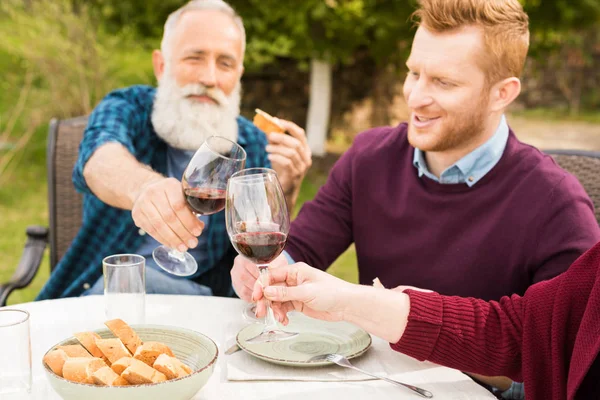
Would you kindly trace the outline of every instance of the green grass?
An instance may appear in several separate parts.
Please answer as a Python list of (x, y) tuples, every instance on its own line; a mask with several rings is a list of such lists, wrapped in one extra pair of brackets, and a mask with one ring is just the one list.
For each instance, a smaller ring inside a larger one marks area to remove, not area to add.
[[(341, 254), (328, 270), (333, 275), (350, 282), (357, 283), (358, 281), (358, 270), (354, 245), (352, 245), (348, 250)], [(320, 186), (324, 185), (326, 178), (326, 172), (323, 171), (311, 170), (307, 175), (303, 183), (296, 208), (295, 213), (296, 215), (304, 202), (314, 198)]]
[[(19, 166), (12, 173), (9, 180), (0, 187), (0, 282), (8, 281), (19, 262), (26, 240), (26, 227), (30, 225), (40, 225), (47, 226), (48, 220), (47, 197), (47, 187), (44, 163), (45, 139), (46, 126), (35, 133), (34, 139), (28, 149), (18, 157)], [(33, 300), (49, 276), (49, 259), (47, 251), (39, 272), (30, 286), (24, 290), (15, 291), (9, 298), (9, 305)]]

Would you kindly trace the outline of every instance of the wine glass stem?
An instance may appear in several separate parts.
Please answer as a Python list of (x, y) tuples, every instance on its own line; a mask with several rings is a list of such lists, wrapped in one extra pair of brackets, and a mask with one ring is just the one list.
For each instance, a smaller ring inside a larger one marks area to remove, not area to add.
[[(274, 330), (278, 329), (278, 325), (271, 307), (271, 302), (265, 298), (267, 310), (264, 323), (265, 323), (265, 330)], [(260, 280), (264, 288), (266, 286), (270, 284), (268, 265), (257, 265), (260, 275)]]

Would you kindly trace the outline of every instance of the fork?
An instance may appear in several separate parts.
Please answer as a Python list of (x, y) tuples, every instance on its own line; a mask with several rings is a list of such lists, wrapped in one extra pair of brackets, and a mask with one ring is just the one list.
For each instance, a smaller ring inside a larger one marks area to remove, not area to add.
[(339, 354), (327, 354), (324, 358), (328, 361), (332, 362), (340, 366), (353, 369), (362, 373), (394, 384), (403, 386), (415, 392), (424, 397), (428, 398), (432, 398), (433, 394), (428, 391), (412, 385), (404, 383), (385, 377), (368, 372), (355, 366), (345, 357)]

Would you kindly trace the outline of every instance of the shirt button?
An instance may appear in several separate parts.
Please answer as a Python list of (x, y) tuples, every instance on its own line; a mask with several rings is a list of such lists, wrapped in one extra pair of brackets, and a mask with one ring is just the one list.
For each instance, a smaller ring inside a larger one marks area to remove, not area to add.
[(142, 229), (141, 228), (138, 230), (138, 234), (141, 236), (143, 236), (147, 233)]
[(89, 288), (91, 287), (89, 283), (88, 284), (87, 282), (83, 284), (84, 291), (85, 290), (91, 289)]
[(472, 176), (471, 176), (468, 178), (469, 182), (473, 182), (474, 181), (474, 177)]

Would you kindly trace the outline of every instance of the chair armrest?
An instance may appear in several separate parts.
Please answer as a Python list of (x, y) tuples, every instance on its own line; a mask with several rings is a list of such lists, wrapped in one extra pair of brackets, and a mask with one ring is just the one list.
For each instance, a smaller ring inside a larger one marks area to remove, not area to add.
[(48, 237), (49, 231), (47, 227), (37, 226), (30, 226), (26, 228), (27, 239), (21, 259), (16, 269), (8, 283), (0, 283), (0, 307), (5, 306), (8, 297), (13, 290), (23, 288), (29, 285), (39, 269), (45, 248), (48, 242)]

